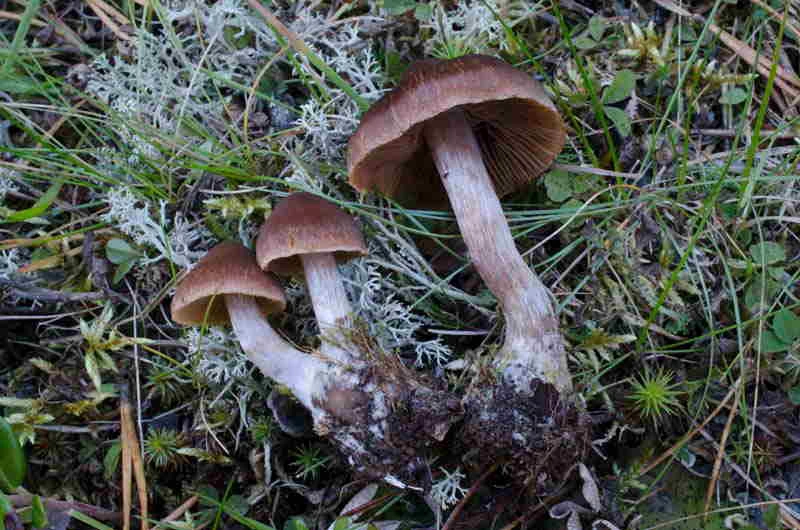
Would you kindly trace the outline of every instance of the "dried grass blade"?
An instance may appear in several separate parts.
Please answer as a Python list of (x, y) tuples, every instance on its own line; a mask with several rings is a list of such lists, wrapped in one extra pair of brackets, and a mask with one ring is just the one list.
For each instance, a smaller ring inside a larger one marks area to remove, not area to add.
[[(760, 55), (751, 47), (713, 23), (709, 25), (709, 30), (718, 36), (723, 43), (746, 62), (752, 66), (756, 67), (759, 73), (768, 77), (770, 72), (771, 62), (767, 57)], [(796, 76), (781, 66), (777, 64), (777, 77), (776, 81), (781, 88), (790, 92), (792, 99), (799, 94), (798, 89), (800, 89), (800, 79)]]
[(124, 517), (124, 530), (130, 530), (130, 517), (132, 498), (131, 482), (135, 477), (139, 501), (141, 530), (148, 530), (149, 526), (148, 519), (148, 502), (145, 473), (138, 439), (135, 426), (131, 404), (127, 398), (127, 391), (122, 391), (120, 407), (121, 435), (123, 467), (123, 495)]
[(719, 445), (713, 466), (713, 469), (706, 493), (704, 512), (709, 513), (715, 487), (718, 480), (721, 467), (723, 460), (726, 443), (728, 437), (731, 431), (733, 421), (738, 411), (739, 400), (734, 398), (733, 404), (726, 422), (725, 426), (721, 435)]
[(87, 0), (88, 5), (92, 10), (111, 31), (121, 40), (129, 41), (131, 37), (122, 31), (121, 27), (99, 6), (96, 0)]
[[(754, 3), (765, 10), (779, 23), (783, 23), (784, 16), (766, 3), (761, 0), (750, 0)], [(790, 18), (786, 18), (785, 23), (786, 27), (795, 34), (797, 38), (800, 38), (800, 26), (795, 21)]]

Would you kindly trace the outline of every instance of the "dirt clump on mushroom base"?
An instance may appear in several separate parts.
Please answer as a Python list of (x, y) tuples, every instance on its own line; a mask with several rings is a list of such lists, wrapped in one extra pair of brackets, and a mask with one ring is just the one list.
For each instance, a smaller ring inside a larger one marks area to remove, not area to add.
[(505, 464), (504, 468), (514, 480), (532, 487), (536, 494), (552, 493), (563, 483), (576, 463), (584, 460), (588, 454), (591, 432), (591, 421), (587, 414), (572, 398), (561, 395), (553, 385), (539, 380), (531, 380), (531, 393), (520, 393), (509, 384), (501, 382), (482, 384), (473, 389), (465, 400), (465, 416), (463, 430), (459, 438), (465, 445), (466, 452), (477, 448), (475, 455), (478, 465), (485, 468), (499, 461)]
[(427, 490), (430, 486), (424, 459), (444, 441), (451, 427), (463, 418), (463, 406), (461, 400), (447, 390), (445, 383), (408, 368), (393, 355), (382, 352), (367, 337), (361, 336), (355, 340), (363, 345), (369, 360), (363, 367), (349, 370), (348, 377), (334, 377), (324, 393), (325, 401), (314, 403), (327, 413), (315, 426), (318, 433), (332, 438), (356, 474), (373, 479), (394, 479), (402, 484)]

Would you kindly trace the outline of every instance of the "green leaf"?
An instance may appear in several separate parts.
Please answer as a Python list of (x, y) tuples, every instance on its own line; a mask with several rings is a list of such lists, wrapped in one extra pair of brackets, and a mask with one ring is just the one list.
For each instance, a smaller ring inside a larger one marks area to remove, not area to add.
[(96, 530), (114, 530), (112, 527), (108, 526), (97, 520), (75, 509), (70, 509), (67, 513), (70, 517), (79, 521), (80, 521)]
[(0, 490), (11, 491), (16, 490), (22, 483), (25, 477), (27, 470), (27, 463), (25, 455), (11, 426), (4, 418), (0, 417)]
[(695, 41), (698, 37), (695, 31), (692, 26), (686, 24), (683, 28), (682, 26), (681, 37), (682, 41), (687, 42)]
[(793, 405), (800, 406), (800, 386), (795, 386), (789, 390), (788, 395), (790, 401)]
[(779, 282), (782, 280), (786, 270), (782, 267), (767, 267), (767, 271), (770, 277)]
[[(8, 50), (13, 53), (12, 57), (16, 56), (18, 58), (22, 56), (20, 52), (25, 43), (26, 38), (31, 27), (34, 19), (40, 8), (41, 4), (41, 0), (32, 0), (27, 3), (25, 10), (20, 18), (12, 41)], [(0, 79), (6, 79), (14, 66), (19, 59), (15, 60), (6, 61), (0, 70)]]
[(207, 485), (201, 485), (197, 490), (196, 494), (200, 497), (201, 501), (200, 505), (211, 506), (217, 506), (219, 497), (219, 492), (213, 486)]
[(632, 125), (628, 116), (624, 110), (614, 107), (606, 106), (604, 109), (605, 114), (612, 122), (621, 136), (626, 137), (631, 134)]
[(629, 97), (633, 91), (635, 84), (635, 76), (632, 71), (627, 69), (618, 72), (611, 84), (604, 90), (602, 102), (605, 104), (611, 104), (619, 102)]
[(5, 521), (6, 515), (14, 511), (13, 507), (10, 501), (4, 493), (0, 490), (0, 530), (5, 530)]
[(231, 495), (225, 502), (225, 506), (234, 512), (240, 515), (246, 515), (250, 508), (250, 506), (247, 501), (247, 499), (240, 495)]
[(780, 285), (770, 279), (762, 282), (761, 278), (757, 278), (757, 280), (752, 282), (748, 287), (745, 293), (745, 304), (751, 311), (755, 311), (760, 308), (763, 300), (763, 304), (767, 307), (771, 304), (774, 298), (780, 290)]
[[(242, 525), (253, 530), (276, 530), (270, 526), (244, 516), (229, 508), (225, 504), (198, 492), (198, 496), (200, 497), (202, 504), (209, 505), (221, 510), (237, 522)], [(302, 527), (297, 527), (297, 530), (307, 530), (307, 527), (301, 523)]]
[(39, 495), (34, 495), (32, 499), (31, 520), (31, 526), (34, 528), (46, 528), (49, 524), (47, 514), (43, 503)]
[(17, 78), (0, 79), (0, 91), (16, 95), (44, 95), (57, 93), (52, 82), (46, 82), (32, 81), (27, 78), (15, 77)]
[(431, 5), (423, 3), (418, 3), (414, 10), (414, 15), (417, 20), (422, 21), (428, 21), (432, 19), (433, 13), (433, 9)]
[(770, 530), (779, 530), (782, 528), (782, 524), (780, 520), (779, 511), (779, 504), (772, 504), (762, 509), (763, 513), (764, 521), (765, 526)]
[(600, 41), (602, 38), (605, 31), (606, 23), (604, 18), (599, 16), (593, 16), (589, 21), (588, 26), (589, 32), (592, 37), (595, 41)]
[(590, 174), (574, 174), (570, 176), (572, 190), (574, 195), (586, 193), (590, 191), (598, 191), (602, 186), (602, 180), (599, 176)]
[(416, 0), (384, 0), (384, 4), (383, 6), (389, 15), (401, 15), (411, 10), (416, 8), (417, 4)]
[(799, 338), (800, 338), (800, 318), (794, 314), (791, 310), (786, 309), (782, 309), (773, 317), (773, 326), (775, 334), (786, 344), (791, 344)]
[(562, 202), (568, 199), (572, 196), (572, 188), (570, 180), (570, 176), (568, 172), (563, 170), (553, 170), (545, 175), (544, 182), (547, 191), (547, 195), (550, 200), (554, 202)]
[(117, 238), (115, 238), (108, 241), (105, 248), (107, 259), (117, 265), (132, 261), (140, 257), (140, 253), (124, 240)]
[[(95, 352), (97, 358), (96, 360), (98, 365), (101, 370), (110, 370), (118, 374), (118, 369), (116, 365), (111, 357), (107, 351), (101, 350)], [(102, 392), (102, 385), (97, 390)], [(115, 347), (112, 351), (119, 349)]]
[(786, 258), (785, 251), (780, 244), (773, 242), (766, 241), (752, 245), (749, 250), (752, 257), (756, 265), (770, 265), (779, 262), (785, 261)]
[(63, 181), (57, 181), (51, 185), (48, 189), (35, 203), (31, 208), (17, 211), (7, 216), (3, 221), (6, 222), (21, 222), (41, 215), (48, 209), (55, 200), (63, 185)]
[(597, 46), (597, 42), (592, 39), (588, 37), (579, 37), (573, 40), (573, 44), (580, 50), (590, 50)]
[[(744, 229), (739, 231), (735, 236), (737, 241), (743, 246), (748, 246), (752, 242), (753, 238), (753, 231), (748, 229)], [(736, 214), (738, 216), (738, 210)]]
[(102, 383), (100, 372), (100, 368), (96, 356), (92, 352), (84, 354), (85, 368), (91, 379), (96, 389), (100, 390)]
[(791, 346), (784, 342), (774, 333), (770, 330), (765, 330), (761, 335), (758, 347), (758, 351), (762, 353), (774, 353), (786, 351)]
[(744, 102), (748, 97), (747, 92), (741, 88), (736, 87), (726, 92), (719, 98), (719, 102), (723, 104), (732, 105), (738, 104)]
[(725, 203), (719, 205), (720, 212), (724, 218), (730, 220), (735, 219), (738, 213), (738, 205), (735, 203)]
[(118, 441), (112, 444), (107, 451), (103, 459), (104, 473), (105, 480), (111, 480), (117, 468), (118, 468), (121, 454), (121, 443)]
[(131, 260), (123, 263), (118, 266), (113, 276), (112, 281), (112, 285), (117, 285), (128, 273), (135, 264), (135, 261)]
[(333, 530), (348, 530), (354, 522), (351, 518), (347, 517), (341, 517), (334, 522)]
[(293, 518), (286, 522), (284, 526), (284, 530), (309, 530), (305, 524), (301, 519)]

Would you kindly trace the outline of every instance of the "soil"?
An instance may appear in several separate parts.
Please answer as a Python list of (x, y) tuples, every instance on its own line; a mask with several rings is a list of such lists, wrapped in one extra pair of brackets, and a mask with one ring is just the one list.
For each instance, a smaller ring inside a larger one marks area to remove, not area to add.
[(591, 422), (586, 412), (579, 407), (571, 397), (560, 395), (551, 384), (534, 379), (531, 384), (531, 393), (520, 393), (507, 384), (500, 383), (478, 387), (467, 400), (466, 416), (461, 437), (467, 451), (478, 447), (476, 457), (481, 467), (485, 468), (499, 461), (504, 462), (506, 471), (517, 481), (532, 487), (535, 493), (541, 495), (554, 493), (572, 472), (577, 462), (584, 461), (588, 453), (591, 430)]

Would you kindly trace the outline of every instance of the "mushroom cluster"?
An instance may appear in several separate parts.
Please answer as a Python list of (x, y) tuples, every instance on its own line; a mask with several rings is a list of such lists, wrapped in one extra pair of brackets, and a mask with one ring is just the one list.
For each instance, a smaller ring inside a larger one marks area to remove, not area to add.
[[(420, 483), (425, 447), (442, 441), (452, 424), (461, 418), (461, 402), (451, 397), (442, 383), (428, 379), (410, 370), (388, 352), (381, 352), (353, 321), (351, 308), (335, 263), (366, 253), (363, 237), (353, 219), (328, 201), (307, 193), (295, 193), (280, 202), (262, 226), (256, 246), (256, 255), (240, 244), (226, 241), (213, 248), (179, 283), (171, 307), (173, 320), (184, 325), (231, 324), (243, 351), (264, 375), (289, 389), (299, 402), (310, 411), (316, 432), (333, 438), (355, 470), (397, 484)], [(305, 277), (323, 340), (319, 350), (308, 354), (291, 345), (269, 324), (268, 315), (285, 310), (285, 293), (271, 274)], [(278, 416), (279, 424), (292, 435), (291, 428)]]
[[(416, 481), (425, 450), (443, 440), (454, 424), (461, 422), (459, 437), (465, 450), (477, 450), (485, 461), (500, 459), (518, 464), (527, 476), (544, 466), (566, 468), (585, 454), (589, 423), (573, 394), (563, 339), (548, 290), (518, 252), (498, 198), (520, 188), (548, 168), (565, 143), (565, 125), (540, 85), (530, 76), (497, 59), (477, 54), (450, 60), (424, 60), (413, 64), (396, 87), (366, 112), (348, 147), (349, 182), (358, 190), (380, 192), (408, 205), (452, 208), (475, 269), (498, 300), (505, 322), (505, 338), (491, 360), (497, 376), (478, 380), (467, 394), (456, 398), (439, 382), (407, 368), (393, 354), (379, 350), (355, 320), (336, 264), (366, 254), (363, 236), (352, 218), (329, 201), (308, 193), (295, 193), (278, 203), (260, 229), (255, 255), (240, 245), (226, 242), (213, 249), (182, 281), (172, 302), (173, 319), (186, 325), (230, 322), (246, 354), (265, 375), (288, 388), (311, 413), (316, 431), (333, 439), (358, 471), (405, 483)], [(313, 353), (302, 352), (283, 339), (271, 326), (266, 317), (285, 308), (283, 293), (271, 274), (305, 278), (320, 331), (321, 346)]]

